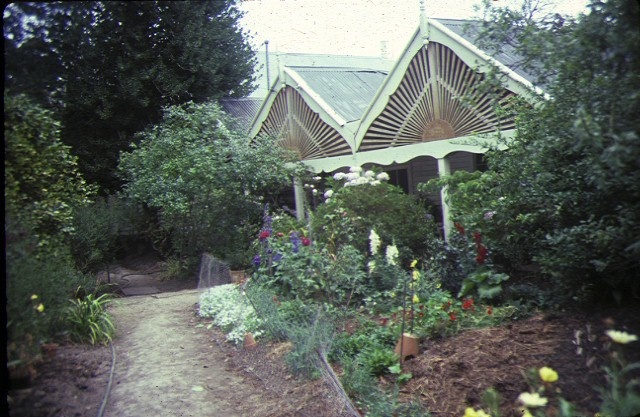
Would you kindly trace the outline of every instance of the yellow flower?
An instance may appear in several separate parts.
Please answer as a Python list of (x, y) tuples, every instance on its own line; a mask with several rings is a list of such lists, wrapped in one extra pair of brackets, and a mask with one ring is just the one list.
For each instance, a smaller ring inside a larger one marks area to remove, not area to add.
[(528, 393), (526, 392), (519, 395), (518, 400), (524, 405), (528, 407), (541, 407), (546, 406), (548, 401), (546, 397), (542, 397), (537, 393)]
[(420, 302), (420, 301), (419, 297), (415, 294), (414, 293), (412, 300), (412, 302), (416, 304)]
[(525, 409), (522, 410), (522, 417), (534, 417), (529, 411), (529, 410), (525, 408)]
[(410, 266), (411, 268), (415, 268), (418, 262), (417, 258), (416, 260), (413, 260)]
[(463, 417), (491, 417), (489, 414), (485, 413), (482, 409), (478, 410), (477, 411), (470, 407), (466, 408), (465, 413)]
[(634, 341), (638, 340), (638, 336), (634, 335), (621, 331), (611, 330), (607, 330), (606, 333), (614, 342), (622, 344), (627, 344)]
[(558, 380), (558, 373), (554, 370), (551, 368), (547, 367), (543, 367), (539, 369), (539, 375), (542, 381), (552, 383), (550, 382), (554, 382)]
[(413, 270), (412, 274), (413, 280), (418, 281), (421, 275), (419, 270)]
[(35, 300), (38, 299), (38, 295), (37, 294), (33, 294), (31, 297), (31, 300)]
[(41, 302), (36, 308), (37, 311), (41, 313), (44, 312), (45, 307), (44, 306)]

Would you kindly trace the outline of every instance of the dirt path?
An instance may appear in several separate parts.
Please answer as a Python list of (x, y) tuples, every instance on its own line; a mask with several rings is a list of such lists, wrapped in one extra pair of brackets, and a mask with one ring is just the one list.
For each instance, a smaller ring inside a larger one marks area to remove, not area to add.
[(157, 416), (214, 416), (237, 417), (252, 415), (249, 411), (250, 404), (260, 404), (259, 394), (237, 374), (231, 371), (226, 356), (217, 346), (204, 326), (197, 327), (199, 319), (194, 315), (200, 292), (193, 290), (184, 290), (178, 292), (122, 298), (113, 305), (112, 311), (118, 331), (114, 341), (117, 357), (112, 390), (104, 416), (111, 417), (152, 415)]

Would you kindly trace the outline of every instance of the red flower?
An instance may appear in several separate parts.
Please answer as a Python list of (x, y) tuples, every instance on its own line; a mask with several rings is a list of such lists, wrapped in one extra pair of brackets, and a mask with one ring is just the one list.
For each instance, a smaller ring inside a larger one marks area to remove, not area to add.
[(309, 246), (311, 244), (311, 240), (308, 238), (303, 236), (301, 239), (301, 242), (303, 246)]
[(261, 232), (259, 236), (259, 239), (262, 241), (270, 237), (270, 232), (267, 230), (265, 230)]
[(474, 239), (477, 245), (481, 244), (482, 240), (482, 237), (480, 233), (478, 232), (474, 232)]
[(468, 299), (463, 299), (463, 301), (462, 308), (465, 310), (474, 310), (474, 300), (470, 298)]
[(477, 251), (476, 262), (481, 265), (485, 262), (488, 252), (488, 250), (482, 244), (478, 244)]
[(487, 309), (487, 313), (488, 315), (492, 315), (493, 311), (492, 305), (491, 307), (490, 305)]
[(449, 316), (451, 321), (455, 321), (456, 319), (456, 315), (452, 312), (448, 314), (450, 315)]
[(455, 228), (456, 228), (461, 235), (463, 235), (465, 234), (465, 230), (463, 226), (459, 223), (455, 222), (457, 223), (454, 223)]
[(380, 320), (379, 321), (381, 326), (386, 326), (388, 322), (388, 320), (390, 319), (382, 317), (384, 318), (380, 318)]

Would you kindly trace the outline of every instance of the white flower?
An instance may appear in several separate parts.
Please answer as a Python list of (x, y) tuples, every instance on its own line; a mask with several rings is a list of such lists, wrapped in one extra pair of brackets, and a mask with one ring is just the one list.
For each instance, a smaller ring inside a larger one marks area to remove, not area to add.
[(374, 272), (375, 270), (376, 264), (375, 260), (372, 260), (368, 262), (367, 266), (370, 274)]
[(388, 245), (386, 249), (386, 256), (387, 264), (391, 265), (395, 265), (397, 264), (397, 260), (399, 253), (397, 247), (394, 245)]
[(368, 183), (369, 182), (367, 178), (365, 177), (358, 177), (355, 181), (357, 186), (358, 185), (363, 185)]
[(371, 254), (375, 256), (378, 252), (381, 242), (379, 235), (374, 231), (376, 230), (371, 229), (369, 237), (370, 242), (370, 246)]
[(375, 174), (373, 171), (369, 170), (367, 170), (364, 174), (365, 177), (369, 178), (373, 178)]
[(318, 190), (314, 188), (312, 190), (312, 194), (315, 195), (319, 194), (318, 193)]
[(376, 179), (380, 181), (387, 181), (391, 178), (389, 176), (386, 172), (382, 172), (376, 176)]
[(325, 201), (326, 204), (329, 204), (331, 200), (330, 198), (327, 198)]
[(334, 174), (333, 178), (336, 180), (341, 180), (345, 179), (346, 175), (346, 174), (342, 172), (337, 172), (339, 173)]
[(332, 197), (334, 192), (330, 189), (331, 190), (327, 190), (324, 194), (324, 196), (327, 200), (328, 199)]
[(312, 180), (316, 181), (320, 181), (322, 178), (320, 176), (316, 176), (312, 178), (314, 179)]
[(370, 184), (374, 186), (381, 184), (382, 183), (378, 180), (375, 180), (370, 183)]
[(638, 336), (621, 331), (611, 330), (604, 332), (616, 343), (623, 344), (627, 344), (634, 341), (638, 341)]
[(350, 167), (350, 172), (353, 173), (360, 173), (362, 170), (362, 168), (358, 166), (352, 166), (354, 167)]
[(524, 405), (528, 407), (545, 407), (548, 401), (547, 398), (539, 396), (539, 393), (530, 393), (526, 392), (519, 395), (518, 400)]

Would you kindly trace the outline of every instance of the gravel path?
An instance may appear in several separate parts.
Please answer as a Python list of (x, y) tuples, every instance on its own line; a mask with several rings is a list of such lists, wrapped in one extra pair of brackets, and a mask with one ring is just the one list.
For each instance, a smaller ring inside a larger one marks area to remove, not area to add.
[(199, 295), (199, 291), (186, 290), (177, 292), (123, 298), (113, 304), (112, 312), (118, 330), (114, 343), (117, 357), (112, 389), (104, 416), (109, 417), (136, 416), (192, 416), (196, 417), (213, 416), (237, 417), (255, 415), (249, 408), (261, 403), (260, 393), (256, 393), (250, 384), (246, 384), (243, 377), (231, 372), (226, 356), (219, 348), (195, 316), (195, 308)]

